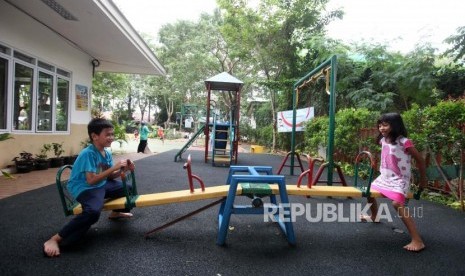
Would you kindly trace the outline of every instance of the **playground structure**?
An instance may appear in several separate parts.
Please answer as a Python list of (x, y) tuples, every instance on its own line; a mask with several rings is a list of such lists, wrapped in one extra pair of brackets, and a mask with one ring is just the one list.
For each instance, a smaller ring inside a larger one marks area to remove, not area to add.
[[(215, 205), (221, 203), (218, 216), (218, 231), (217, 245), (225, 244), (230, 219), (231, 215), (258, 214), (270, 213), (268, 208), (274, 209), (273, 215), (287, 239), (288, 243), (292, 245), (296, 244), (292, 222), (288, 219), (291, 215), (289, 196), (336, 197), (349, 197), (353, 198), (370, 197), (384, 197), (378, 192), (370, 189), (375, 164), (370, 153), (362, 152), (356, 158), (355, 171), (358, 172), (359, 166), (367, 164), (370, 171), (369, 177), (363, 181), (356, 175), (354, 186), (312, 186), (310, 182), (306, 185), (301, 185), (301, 181), (305, 175), (300, 176), (297, 184), (291, 185), (286, 185), (284, 176), (273, 174), (271, 166), (230, 166), (226, 184), (206, 188), (203, 181), (199, 176), (192, 174), (192, 168), (190, 155), (183, 167), (187, 170), (189, 189), (176, 191), (140, 195), (137, 191), (135, 168), (128, 159), (128, 165), (121, 173), (121, 177), (126, 196), (120, 198), (109, 200), (104, 204), (104, 210), (112, 210), (125, 208), (146, 207), (220, 198), (216, 201), (202, 208), (146, 233), (146, 237), (175, 223)], [(80, 204), (72, 198), (67, 190), (67, 180), (63, 177), (72, 169), (72, 165), (64, 165), (57, 173), (56, 182), (65, 215), (76, 215), (82, 212)], [(236, 196), (246, 196), (252, 199), (252, 205), (235, 205)], [(270, 204), (263, 205), (263, 198), (270, 197)], [(194, 181), (198, 182), (201, 188), (194, 188)], [(276, 200), (279, 195), (280, 203)], [(419, 193), (414, 196), (418, 199)], [(412, 197), (413, 193), (407, 196)]]
[[(326, 83), (326, 92), (329, 96), (329, 118), (328, 139), (326, 151), (326, 162), (321, 165), (314, 181), (314, 183), (324, 182), (331, 186), (334, 183), (333, 176), (334, 169), (336, 169), (343, 184), (345, 183), (343, 174), (338, 166), (334, 162), (334, 143), (335, 121), (335, 107), (336, 93), (335, 89), (336, 85), (337, 67), (337, 56), (335, 55), (330, 58), (318, 66), (296, 82), (293, 86), (293, 123), (291, 137), (291, 149), (281, 164), (278, 174), (280, 173), (282, 169), (286, 164), (287, 159), (290, 157), (290, 175), (294, 175), (295, 160), (298, 160), (300, 169), (303, 171), (303, 167), (300, 159), (300, 155), (295, 151), (296, 144), (295, 140), (296, 124), (296, 111), (298, 102), (299, 94), (303, 89), (316, 82), (320, 77), (324, 76)], [(320, 177), (326, 168), (326, 180), (320, 181)]]
[[(213, 166), (229, 166), (232, 164), (237, 164), (238, 158), (239, 121), (240, 115), (240, 94), (243, 82), (232, 76), (226, 72), (223, 72), (204, 81), (207, 91), (206, 115), (205, 126), (201, 127), (191, 138), (178, 152), (174, 158), (175, 162), (182, 158), (182, 154), (193, 144), (195, 140), (199, 138), (202, 133), (205, 134), (205, 163), (211, 160)], [(221, 120), (220, 115), (212, 110), (212, 104), (213, 102), (211, 92), (216, 90), (225, 93), (229, 93), (230, 105), (230, 111), (227, 120)]]

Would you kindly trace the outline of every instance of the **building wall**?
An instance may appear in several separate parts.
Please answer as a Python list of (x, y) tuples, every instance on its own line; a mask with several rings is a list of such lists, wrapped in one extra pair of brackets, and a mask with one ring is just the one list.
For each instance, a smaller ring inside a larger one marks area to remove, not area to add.
[[(80, 146), (80, 142), (84, 140), (87, 136), (87, 132), (86, 127), (91, 117), (90, 112), (90, 96), (92, 84), (92, 72), (91, 57), (70, 43), (60, 36), (41, 24), (15, 8), (1, 0), (0, 3), (0, 43), (42, 60), (51, 64), (69, 71), (72, 73), (71, 77), (70, 88), (71, 92), (70, 99), (70, 109), (71, 113), (70, 120), (70, 132), (67, 134), (18, 134), (12, 133), (13, 139), (0, 142), (0, 169), (13, 162), (10, 160), (24, 150), (35, 154), (39, 152), (40, 148), (44, 143), (59, 142), (63, 142), (65, 154), (72, 153), (78, 153)], [(89, 105), (87, 111), (77, 111), (75, 107), (75, 88), (76, 84), (82, 85), (87, 87), (89, 92)]]
[[(45, 143), (63, 143), (63, 149), (65, 150), (62, 156), (66, 156), (78, 154), (82, 148), (82, 143), (88, 140), (87, 129), (87, 125), (81, 124), (71, 124), (71, 134), (69, 135), (12, 135), (13, 139), (0, 142), (0, 150), (1, 154), (0, 159), (0, 168), (4, 168), (10, 165), (14, 165), (13, 158), (20, 155), (18, 154), (23, 151), (33, 153), (35, 155), (40, 153), (40, 150)], [(48, 153), (48, 157), (54, 157), (53, 151)]]

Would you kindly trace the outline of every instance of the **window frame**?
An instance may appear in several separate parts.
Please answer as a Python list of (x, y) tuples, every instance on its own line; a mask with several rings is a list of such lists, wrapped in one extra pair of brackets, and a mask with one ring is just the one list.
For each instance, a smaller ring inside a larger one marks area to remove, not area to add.
[(12, 77), (13, 66), (11, 60), (11, 56), (8, 55), (2, 52), (0, 52), (0, 58), (5, 59), (7, 63), (6, 70), (7, 70), (5, 87), (0, 90), (0, 94), (4, 92), (3, 89), (6, 89), (5, 94), (5, 109), (6, 115), (5, 120), (5, 128), (0, 128), (0, 133), (3, 132), (7, 132), (12, 129), (11, 128), (12, 116), (11, 107), (12, 95), (8, 92), (13, 90), (11, 81)]
[[(54, 64), (4, 44), (0, 41), (0, 48), (4, 51), (0, 51), (0, 58), (5, 59), (7, 63), (6, 86), (6, 92), (1, 88), (0, 93), (5, 93), (6, 99), (6, 128), (0, 128), (0, 133), (35, 134), (70, 134), (72, 110), (72, 72)], [(32, 69), (32, 100), (30, 124), (31, 128), (26, 130), (14, 129), (14, 123), (15, 97), (15, 72), (17, 63)], [(39, 130), (39, 101), (39, 81), (40, 73), (44, 73), (51, 76), (53, 86), (50, 99), (51, 125), (51, 130)], [(66, 81), (68, 85), (66, 108), (66, 130), (57, 130), (58, 92), (58, 85), (59, 81)]]

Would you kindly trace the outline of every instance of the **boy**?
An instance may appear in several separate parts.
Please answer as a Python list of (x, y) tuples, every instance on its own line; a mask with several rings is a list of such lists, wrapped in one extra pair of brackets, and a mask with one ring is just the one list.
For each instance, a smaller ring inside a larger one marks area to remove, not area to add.
[[(74, 164), (68, 184), (68, 189), (73, 196), (82, 206), (83, 210), (82, 213), (76, 216), (57, 233), (44, 243), (44, 255), (50, 257), (56, 257), (60, 255), (60, 246), (72, 244), (82, 238), (93, 224), (97, 222), (103, 207), (105, 198), (116, 198), (124, 196), (124, 192), (122, 182), (114, 179), (120, 176), (120, 170), (127, 164), (125, 159), (114, 165), (111, 154), (105, 147), (110, 147), (114, 139), (114, 133), (113, 126), (109, 121), (99, 118), (93, 118), (88, 125), (88, 133), (91, 143), (88, 147), (81, 151)], [(128, 210), (116, 210), (111, 212), (109, 219), (129, 218), (133, 216)]]

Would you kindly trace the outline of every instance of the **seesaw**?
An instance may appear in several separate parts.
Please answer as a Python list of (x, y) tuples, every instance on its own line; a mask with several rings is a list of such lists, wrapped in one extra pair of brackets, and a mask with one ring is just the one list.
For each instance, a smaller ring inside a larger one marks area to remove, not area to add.
[[(262, 197), (270, 196), (271, 205), (278, 206), (276, 196), (280, 195), (280, 203), (284, 204), (289, 203), (288, 195), (320, 197), (350, 197), (354, 198), (369, 197), (384, 197), (378, 191), (370, 191), (372, 172), (366, 186), (357, 185), (357, 177), (353, 186), (304, 186), (300, 185), (303, 176), (299, 177), (297, 185), (286, 185), (284, 176), (272, 174), (272, 167), (264, 166), (230, 166), (228, 178), (225, 185), (206, 187), (200, 177), (192, 174), (191, 159), (190, 154), (184, 166), (187, 171), (189, 186), (189, 190), (184, 190), (138, 195), (137, 190), (135, 172), (135, 168), (132, 163), (121, 172), (121, 177), (126, 195), (125, 197), (109, 200), (104, 205), (104, 210), (111, 210), (138, 207), (145, 207), (220, 198), (222, 198), (202, 208), (165, 225), (148, 232), (146, 236), (199, 212), (215, 205), (221, 203), (218, 217), (219, 225), (219, 232), (217, 244), (221, 245), (225, 243), (231, 214), (264, 214)], [(67, 180), (61, 179), (65, 173), (73, 168), (70, 164), (60, 168), (57, 173), (56, 184), (59, 191), (65, 216), (81, 214), (82, 210), (80, 204), (73, 199), (67, 190)], [(284, 213), (284, 218), (290, 218), (290, 210), (288, 206), (277, 212), (273, 215), (291, 244), (296, 244), (291, 221), (283, 221), (280, 212)], [(252, 206), (244, 206), (234, 205), (235, 196), (246, 196), (253, 198)], [(370, 153), (364, 152), (370, 159), (371, 169), (375, 168)], [(359, 155), (356, 159), (356, 171), (361, 160), (363, 155)], [(200, 188), (194, 188), (194, 180), (199, 182)], [(410, 199), (414, 194), (409, 194)]]

